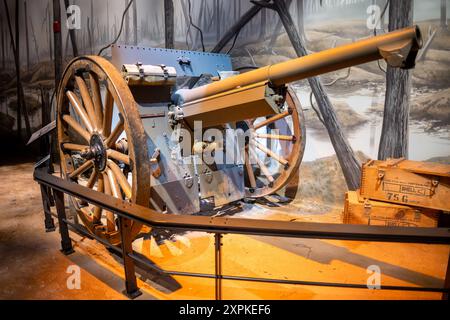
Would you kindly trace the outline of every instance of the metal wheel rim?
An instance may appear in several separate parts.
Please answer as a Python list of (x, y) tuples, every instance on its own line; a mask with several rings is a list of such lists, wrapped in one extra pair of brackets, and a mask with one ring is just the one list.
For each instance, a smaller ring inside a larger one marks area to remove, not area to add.
[[(150, 195), (150, 170), (146, 136), (136, 104), (128, 86), (120, 74), (110, 62), (103, 58), (95, 56), (82, 56), (71, 61), (65, 71), (58, 91), (57, 120), (58, 141), (61, 159), (61, 175), (67, 179), (74, 179), (72, 175), (80, 166), (75, 169), (72, 157), (68, 155), (68, 147), (72, 149), (80, 148), (76, 144), (70, 145), (73, 139), (69, 135), (69, 127), (78, 134), (85, 143), (91, 144), (94, 135), (101, 137), (104, 149), (95, 154), (93, 169), (90, 177), (87, 186), (120, 199), (125, 195), (127, 201), (148, 207)], [(100, 211), (100, 222), (98, 218), (100, 208), (85, 211), (77, 199), (71, 199), (81, 220), (88, 230), (114, 244), (120, 244), (120, 236), (114, 214)], [(119, 164), (128, 162), (131, 169), (132, 183), (126, 186), (127, 179), (121, 178), (117, 169)], [(128, 154), (120, 153), (116, 148), (116, 143), (119, 138), (118, 131), (125, 132), (128, 144)], [(119, 124), (114, 128), (104, 123), (112, 122), (113, 112), (108, 109), (117, 109), (123, 121), (122, 130)], [(95, 160), (106, 153), (106, 168), (103, 172)], [(132, 236), (136, 237), (143, 226), (138, 223), (132, 223)], [(80, 76), (87, 88), (92, 103), (91, 107), (81, 92), (86, 92), (80, 80)], [(96, 93), (101, 83), (107, 87), (105, 99)], [(73, 95), (81, 97), (82, 107), (75, 108), (76, 100)], [(78, 119), (69, 118), (71, 110), (78, 115)], [(73, 119), (84, 131), (74, 129)], [(102, 220), (104, 213), (109, 217), (106, 226)], [(83, 119), (87, 117), (91, 124), (91, 128)], [(102, 143), (94, 143), (95, 147)], [(76, 94), (75, 87), (80, 93)], [(84, 161), (85, 164), (93, 159)], [(103, 110), (102, 119), (100, 110)], [(77, 150), (69, 150), (71, 153)]]
[[(271, 184), (262, 187), (257, 185), (255, 189), (253, 185), (250, 170), (251, 167), (255, 176), (255, 166), (261, 170), (261, 163), (256, 163), (254, 167), (248, 161), (249, 157), (249, 153), (253, 153), (248, 148), (252, 143), (250, 142), (246, 148), (245, 157), (245, 171), (246, 173), (245, 196), (249, 198), (257, 198), (267, 196), (275, 193), (279, 191), (288, 184), (292, 185), (297, 177), (297, 185), (299, 180), (298, 169), (301, 163), (304, 153), (306, 141), (306, 132), (304, 124), (304, 117), (301, 105), (293, 89), (289, 86), (286, 98), (287, 107), (291, 114), (271, 123), (284, 123), (286, 126), (286, 118), (291, 116), (292, 122), (292, 135), (296, 139), (290, 142), (291, 148), (287, 157), (280, 157), (284, 160), (288, 162), (288, 166), (277, 176), (272, 178), (275, 180)], [(246, 123), (252, 131), (256, 129), (254, 123), (256, 119), (252, 119)], [(258, 138), (252, 133), (250, 140)], [(263, 153), (256, 145), (253, 147)], [(265, 178), (269, 181), (267, 177)]]

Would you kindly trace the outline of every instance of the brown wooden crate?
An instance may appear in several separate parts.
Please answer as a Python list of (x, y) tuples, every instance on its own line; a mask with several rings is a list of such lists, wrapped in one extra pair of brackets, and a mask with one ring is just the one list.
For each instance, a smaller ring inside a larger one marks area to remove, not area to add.
[(418, 227), (437, 227), (438, 225), (439, 211), (435, 210), (416, 208), (401, 205), (369, 200), (364, 200), (359, 193), (359, 191), (351, 191), (346, 194), (346, 198), (343, 217), (343, 222), (347, 224), (379, 225), (384, 226)]
[(377, 161), (370, 161), (363, 166), (361, 186), (361, 194), (364, 198), (386, 202), (401, 204), (417, 207), (446, 211), (450, 211), (450, 178), (447, 172), (450, 172), (450, 166), (433, 164), (429, 163), (409, 161), (398, 159), (399, 160)]

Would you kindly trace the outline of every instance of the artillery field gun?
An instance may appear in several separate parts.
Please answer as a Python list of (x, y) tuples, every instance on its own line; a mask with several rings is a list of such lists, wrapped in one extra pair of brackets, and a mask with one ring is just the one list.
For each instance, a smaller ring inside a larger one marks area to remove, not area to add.
[[(408, 69), (414, 67), (416, 55), (422, 44), (420, 32), (417, 27), (412, 27), (241, 74), (232, 71), (231, 58), (226, 55), (198, 52), (122, 46), (114, 46), (112, 63), (98, 56), (85, 56), (74, 59), (66, 68), (57, 96), (57, 135), (63, 177), (91, 189), (168, 214), (194, 214), (246, 198), (256, 198), (271, 194), (284, 188), (297, 174), (305, 146), (305, 130), (302, 109), (295, 94), (287, 85), (295, 81), (383, 58), (390, 66)], [(121, 242), (114, 213), (72, 198), (71, 203), (83, 225), (92, 233), (115, 245)], [(131, 236), (136, 237), (141, 231), (141, 224), (133, 223)], [(195, 86), (192, 78), (209, 79), (209, 83)]]

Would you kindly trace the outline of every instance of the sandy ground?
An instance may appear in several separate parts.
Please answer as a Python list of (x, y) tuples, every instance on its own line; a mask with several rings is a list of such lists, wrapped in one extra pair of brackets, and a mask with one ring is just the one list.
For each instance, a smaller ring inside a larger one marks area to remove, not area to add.
[[(2, 218), (0, 225), (0, 298), (5, 299), (124, 299), (120, 292), (121, 279), (107, 272), (89, 272), (88, 270), (97, 264), (93, 261), (86, 261), (86, 255), (79, 249), (74, 255), (67, 257), (59, 252), (59, 236), (58, 232), (50, 233), (45, 233), (42, 208), (39, 187), (32, 179), (33, 164), (26, 163), (12, 166), (0, 166), (0, 174), (2, 181), (0, 188), (0, 210)], [(75, 264), (85, 265), (81, 270), (84, 290), (68, 290), (66, 283), (68, 275), (67, 268)], [(117, 290), (113, 289), (113, 283), (117, 283)]]
[[(2, 216), (0, 224), (0, 299), (125, 299), (122, 268), (119, 260), (113, 256), (100, 244), (71, 233), (75, 250), (74, 254), (66, 256), (59, 252), (59, 236), (57, 232), (45, 233), (39, 188), (32, 180), (32, 163), (0, 166), (0, 212)], [(442, 286), (449, 253), (448, 246), (417, 245), (288, 239), (226, 235), (223, 240), (223, 274), (273, 278), (351, 283), (366, 283), (368, 277), (367, 268), (372, 265), (380, 266), (382, 285)], [(224, 281), (223, 294), (224, 299), (440, 299), (440, 294), (434, 293), (382, 291), (255, 283), (231, 281)], [(169, 270), (214, 273), (214, 240), (209, 234), (191, 232), (174, 236), (170, 241), (160, 242), (139, 240), (134, 243), (135, 249), (140, 251), (160, 267)], [(138, 299), (212, 299), (214, 295), (214, 280), (180, 277), (164, 277), (140, 271), (139, 284), (144, 294)], [(299, 221), (338, 222), (341, 216), (335, 211), (325, 214), (306, 214), (293, 205), (271, 208), (260, 205), (245, 205), (246, 210), (238, 215), (253, 218)], [(81, 268), (81, 289), (72, 290), (67, 289), (68, 268), (75, 265)]]

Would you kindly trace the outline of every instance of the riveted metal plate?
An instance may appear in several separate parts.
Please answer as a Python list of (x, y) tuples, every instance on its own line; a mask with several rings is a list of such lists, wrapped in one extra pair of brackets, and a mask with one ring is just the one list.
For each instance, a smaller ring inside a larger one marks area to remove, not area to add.
[(219, 76), (219, 72), (232, 70), (232, 65), (230, 56), (225, 54), (219, 54), (204, 52), (199, 52), (180, 50), (157, 48), (143, 47), (120, 45), (114, 45), (112, 48), (112, 62), (120, 71), (123, 64), (134, 64), (138, 62), (150, 65), (163, 65), (175, 67), (177, 72), (177, 76), (182, 77), (200, 77), (201, 75), (210, 74), (214, 76)]
[(153, 184), (152, 189), (150, 203), (150, 207), (158, 211), (169, 213), (183, 214), (187, 215), (196, 213), (200, 211), (200, 206), (198, 194), (198, 186), (197, 179), (192, 179), (192, 185), (189, 189), (186, 185), (184, 180), (168, 182), (161, 184)]
[(200, 184), (200, 190), (201, 198), (204, 199), (214, 197), (214, 202), (217, 207), (227, 204), (231, 202), (243, 199), (245, 195), (244, 188), (243, 169), (240, 165), (236, 167), (228, 168), (218, 171), (214, 171), (207, 174), (203, 174), (199, 176)]

